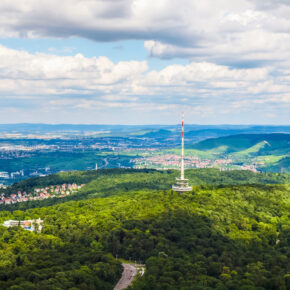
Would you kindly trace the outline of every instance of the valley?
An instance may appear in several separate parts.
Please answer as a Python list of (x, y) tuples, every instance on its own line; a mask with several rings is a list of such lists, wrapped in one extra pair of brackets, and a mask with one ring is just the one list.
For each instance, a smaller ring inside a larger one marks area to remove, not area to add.
[[(118, 132), (118, 127), (103, 134), (91, 135), (87, 132), (78, 131), (71, 135), (66, 132), (55, 132), (58, 137), (49, 135), (45, 132), (35, 132), (33, 136), (22, 133), (21, 138), (11, 137), (7, 139), (0, 139), (0, 184), (7, 185), (28, 178), (48, 175), (62, 171), (83, 170), (91, 170), (109, 168), (138, 168), (177, 169), (180, 161), (180, 141), (178, 128), (170, 126), (165, 129), (161, 127), (142, 129), (123, 126)], [(256, 172), (290, 172), (289, 153), (290, 131), (289, 127), (256, 127), (255, 131), (251, 128), (234, 131), (236, 133), (241, 131), (246, 133), (213, 138), (213, 136), (233, 133), (233, 129), (225, 129), (221, 130), (218, 126), (204, 131), (202, 135), (200, 130), (190, 130), (192, 125), (189, 125), (185, 137), (185, 162), (186, 168), (218, 168), (222, 170), (250, 170)], [(275, 133), (279, 129), (286, 133)], [(264, 133), (267, 129), (270, 133)]]

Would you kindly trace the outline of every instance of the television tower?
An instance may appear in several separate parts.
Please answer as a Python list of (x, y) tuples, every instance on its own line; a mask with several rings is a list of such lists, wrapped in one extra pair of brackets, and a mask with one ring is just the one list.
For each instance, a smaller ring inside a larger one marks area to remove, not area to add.
[(184, 176), (184, 112), (182, 112), (182, 133), (181, 152), (181, 174), (180, 178), (176, 178), (176, 184), (172, 186), (172, 190), (176, 191), (177, 192), (183, 192), (192, 191), (192, 187), (188, 185), (188, 179), (185, 179)]

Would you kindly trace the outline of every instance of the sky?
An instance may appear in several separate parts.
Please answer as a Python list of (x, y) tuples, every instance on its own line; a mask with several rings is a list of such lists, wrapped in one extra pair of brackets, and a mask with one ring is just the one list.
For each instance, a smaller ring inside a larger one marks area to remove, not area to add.
[(185, 122), (193, 124), (290, 124), (290, 0), (88, 0), (0, 0), (0, 123), (45, 123), (100, 124), (175, 124), (180, 121), (181, 111), (185, 111)]

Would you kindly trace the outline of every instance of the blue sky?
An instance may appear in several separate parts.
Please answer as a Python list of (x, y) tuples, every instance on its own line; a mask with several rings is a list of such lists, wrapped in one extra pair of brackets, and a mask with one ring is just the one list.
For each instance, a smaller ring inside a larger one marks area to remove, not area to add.
[(92, 40), (76, 37), (69, 38), (60, 39), (52, 38), (37, 38), (33, 39), (25, 38), (1, 38), (1, 44), (7, 47), (18, 50), (24, 50), (34, 54), (40, 52), (53, 55), (56, 54), (61, 56), (74, 55), (80, 53), (89, 58), (99, 56), (106, 56), (115, 63), (122, 61), (128, 61), (132, 60), (141, 61), (146, 60), (151, 70), (160, 70), (169, 65), (174, 64), (179, 64), (186, 65), (189, 61), (184, 58), (175, 57), (170, 59), (166, 58), (158, 58), (149, 56), (144, 46), (144, 41), (138, 40), (129, 40), (109, 42), (97, 42)]
[(203, 124), (289, 124), (290, 84), (290, 19), (290, 5), (287, 1), (255, 0), (217, 0), (213, 2), (209, 0), (162, 0), (158, 1), (126, 0), (107, 1), (103, 0), (67, 0), (61, 1), (15, 0), (0, 2), (0, 123), (34, 122), (55, 123), (132, 124), (174, 124), (179, 122), (180, 112), (185, 110), (187, 123)]

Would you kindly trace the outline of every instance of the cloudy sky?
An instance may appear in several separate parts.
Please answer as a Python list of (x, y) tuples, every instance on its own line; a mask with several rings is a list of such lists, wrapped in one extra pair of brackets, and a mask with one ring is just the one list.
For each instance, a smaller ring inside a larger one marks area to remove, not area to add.
[(34, 122), (51, 123), (140, 124), (176, 124), (179, 120), (181, 111), (185, 111), (187, 123), (201, 124), (290, 124), (290, 0), (96, 0), (0, 0), (0, 123)]

